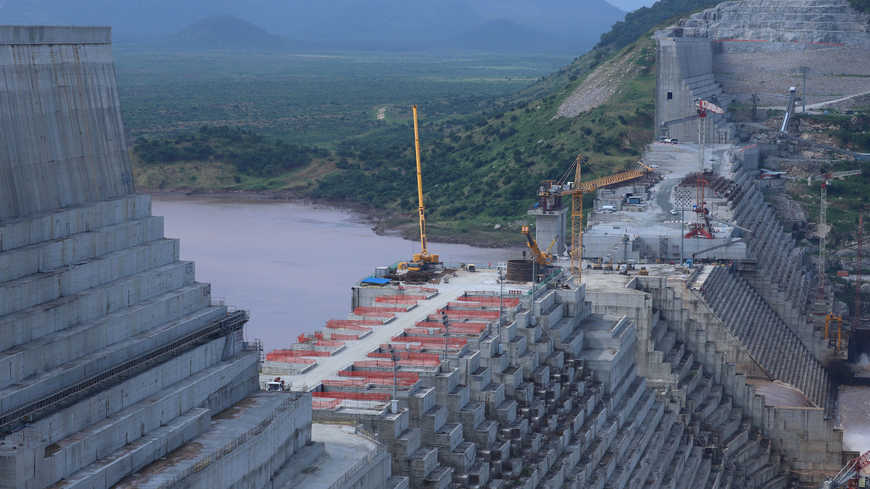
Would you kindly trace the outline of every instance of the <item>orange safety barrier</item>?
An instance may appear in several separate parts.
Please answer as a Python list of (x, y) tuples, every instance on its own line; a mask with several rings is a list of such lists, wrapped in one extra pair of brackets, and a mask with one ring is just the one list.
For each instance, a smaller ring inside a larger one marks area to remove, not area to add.
[(386, 402), (390, 400), (390, 395), (385, 393), (362, 393), (338, 391), (334, 391), (330, 392), (313, 392), (312, 395), (315, 398), (325, 398), (349, 400), (360, 400), (379, 401)]

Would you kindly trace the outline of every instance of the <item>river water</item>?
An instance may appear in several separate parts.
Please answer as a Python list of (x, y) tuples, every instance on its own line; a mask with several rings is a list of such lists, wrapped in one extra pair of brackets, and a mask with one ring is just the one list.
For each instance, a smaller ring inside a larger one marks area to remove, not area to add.
[[(181, 259), (195, 261), (197, 281), (212, 283), (212, 298), (251, 312), (251, 320), (246, 329), (246, 338), (262, 338), (266, 350), (289, 346), (298, 334), (322, 328), (327, 320), (346, 318), (350, 311), (350, 289), (355, 282), (373, 273), (374, 268), (410, 258), (412, 253), (419, 250), (419, 243), (392, 236), (377, 235), (355, 215), (342, 210), (291, 203), (259, 202), (234, 202), (222, 200), (155, 197), (152, 206), (154, 215), (165, 216), (165, 236), (181, 239)], [(433, 243), (429, 247), (449, 263), (493, 263), (521, 255), (520, 250), (478, 248), (464, 245)]]

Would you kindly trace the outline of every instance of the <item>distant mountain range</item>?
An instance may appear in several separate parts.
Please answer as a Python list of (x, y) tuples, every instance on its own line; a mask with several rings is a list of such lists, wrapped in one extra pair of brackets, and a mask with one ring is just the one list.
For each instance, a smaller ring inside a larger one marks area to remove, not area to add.
[(111, 25), (117, 41), (155, 42), (186, 39), (196, 44), (210, 29), (219, 34), (218, 20), (243, 19), (246, 26), (234, 21), (224, 27), (248, 32), (236, 32), (241, 38), (274, 35), (292, 41), (352, 45), (357, 42), (398, 46), (440, 45), (457, 47), (576, 51), (590, 47), (612, 25), (623, 18), (625, 13), (604, 0), (440, 0), (433, 2), (393, 0), (208, 0), (7, 0), (0, 3), (0, 22), (7, 24)]

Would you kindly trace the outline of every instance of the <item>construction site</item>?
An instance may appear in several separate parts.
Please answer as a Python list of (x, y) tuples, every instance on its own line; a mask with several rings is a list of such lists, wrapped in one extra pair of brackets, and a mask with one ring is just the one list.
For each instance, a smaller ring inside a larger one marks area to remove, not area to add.
[[(797, 122), (806, 111), (862, 99), (870, 89), (870, 21), (842, 0), (750, 0), (720, 4), (657, 33), (656, 140), (633, 169), (587, 180), (582, 172), (596, 164), (581, 155), (567, 165), (562, 178), (541, 182), (523, 234), (528, 250), (502, 265), (452, 264), (428, 239), (417, 108), (413, 109), (420, 251), (391, 265), (371, 264), (372, 274), (351, 285), (350, 310), (268, 352), (242, 335), (249, 315), (212, 299), (210, 285), (195, 281), (194, 263), (179, 260), (179, 241), (163, 237), (163, 218), (151, 215), (150, 196), (134, 193), (108, 28), (0, 27), (0, 122), (0, 294), (0, 489), (229, 488), (369, 489), (536, 488), (758, 489), (867, 487), (870, 477), (870, 371), (861, 357), (870, 354), (870, 330), (864, 322), (860, 227), (853, 265), (854, 304), (839, 301), (828, 270), (843, 263), (826, 245), (826, 187), (863, 171), (864, 155), (802, 138)], [(784, 213), (782, 184), (799, 178), (818, 189), (819, 222), (812, 242), (794, 235), (794, 213)], [(755, 102), (774, 107), (766, 120), (740, 124), (725, 108), (755, 92)], [(847, 170), (806, 171), (834, 158), (854, 165)], [(808, 92), (798, 81), (806, 63), (816, 67)], [(584, 210), (583, 196), (595, 193), (595, 204)]]

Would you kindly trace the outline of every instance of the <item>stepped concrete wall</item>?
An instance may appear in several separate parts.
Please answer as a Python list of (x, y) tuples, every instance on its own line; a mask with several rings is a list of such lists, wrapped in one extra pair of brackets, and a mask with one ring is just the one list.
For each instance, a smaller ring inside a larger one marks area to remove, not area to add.
[[(292, 474), (287, 468), (297, 456), (307, 459), (320, 452), (311, 443), (311, 397), (286, 393), (258, 393), (258, 350), (243, 341), (242, 329), (248, 315), (212, 303), (210, 285), (195, 282), (194, 263), (179, 261), (179, 241), (164, 238), (163, 219), (151, 215), (150, 197), (133, 194), (130, 162), (122, 124), (108, 28), (18, 27), (0, 26), (0, 373), (0, 489), (147, 487), (269, 488), (286, 487)], [(373, 460), (368, 468), (375, 474), (386, 465)], [(375, 476), (367, 488), (384, 487)], [(390, 475), (388, 465), (380, 480)]]
[(5, 220), (30, 216), (50, 210), (119, 197), (133, 192), (132, 172), (124, 134), (110, 42), (111, 32), (109, 28), (35, 27), (5, 27), (0, 27), (0, 156), (0, 219)]
[(725, 104), (721, 88), (715, 80), (713, 70), (713, 44), (708, 38), (657, 37), (657, 79), (655, 129), (657, 137), (667, 136), (678, 139), (683, 142), (692, 142), (697, 143), (699, 135), (698, 123), (705, 124), (705, 143), (726, 143), (730, 140), (728, 131), (719, 127), (718, 122), (721, 116), (710, 114), (704, 119), (695, 119), (670, 125), (665, 129), (664, 124), (697, 114), (697, 99), (701, 98), (721, 105)]
[[(651, 294), (631, 288), (609, 297), (606, 291), (589, 291), (564, 282), (558, 287), (542, 287), (521, 297), (519, 305), (508, 309), (508, 323), (499, 328), (489, 328), (468, 343), (468, 347), (446, 354), (436, 369), (400, 368), (420, 373), (420, 385), (398, 391), (398, 412), (352, 406), (315, 409), (315, 420), (353, 422), (377, 433), (390, 451), (394, 473), (406, 474), (412, 488), (447, 488), (452, 483), (462, 487), (499, 488), (591, 488), (641, 486), (650, 488), (731, 487), (782, 489), (788, 484), (787, 468), (769, 442), (759, 438), (742, 412), (727, 400), (711, 399), (705, 413), (723, 415), (727, 421), (707, 426), (701, 416), (681, 411), (682, 407), (659, 394), (639, 372), (650, 369), (636, 362), (641, 353), (657, 357), (659, 368), (670, 369), (660, 353), (637, 340), (665, 327), (653, 312)], [(674, 377), (674, 383), (683, 382), (693, 399), (713, 398), (713, 384), (696, 370)]]
[[(754, 377), (769, 378), (766, 369), (752, 358), (752, 353), (705, 301), (698, 288), (688, 286), (683, 278), (651, 277), (637, 277), (636, 287), (651, 294), (653, 306), (660, 311), (667, 324), (667, 332), (657, 335), (655, 342), (657, 349), (676, 352), (666, 356), (680, 364), (679, 357), (691, 353), (693, 361), (700, 363), (703, 369), (721, 388), (723, 393), (751, 422), (752, 427), (763, 435), (783, 457), (783, 462), (790, 467), (793, 475), (803, 483), (817, 484), (841, 465), (843, 432), (834, 423), (825, 408), (778, 404), (765, 398), (748, 380)], [(794, 370), (809, 377), (812, 369), (795, 363)]]
[[(724, 2), (714, 7), (695, 14), (659, 34), (666, 39), (704, 40), (713, 44), (712, 74), (728, 95), (727, 99), (749, 104), (754, 93), (761, 106), (785, 106), (791, 86), (797, 87), (800, 94), (803, 88), (802, 66), (807, 68), (805, 102), (812, 104), (870, 91), (870, 83), (866, 80), (870, 72), (870, 18), (851, 8), (847, 0), (745, 0)], [(700, 67), (706, 65), (706, 58), (683, 48)]]

